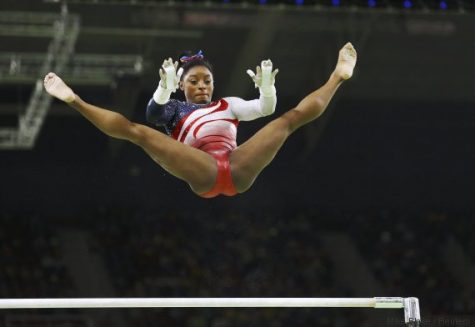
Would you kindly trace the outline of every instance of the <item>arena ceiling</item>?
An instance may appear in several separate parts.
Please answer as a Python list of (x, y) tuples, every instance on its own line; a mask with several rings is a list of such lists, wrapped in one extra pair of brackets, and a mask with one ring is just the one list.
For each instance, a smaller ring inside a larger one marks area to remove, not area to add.
[[(471, 64), (475, 55), (474, 38), (475, 22), (473, 14), (445, 13), (400, 12), (396, 11), (284, 9), (280, 7), (260, 7), (187, 5), (144, 2), (124, 2), (84, 1), (70, 1), (67, 11), (80, 17), (80, 30), (75, 49), (77, 55), (97, 54), (141, 56), (144, 60), (139, 87), (144, 90), (153, 90), (158, 78), (157, 70), (161, 62), (169, 56), (175, 57), (183, 50), (203, 50), (215, 65), (218, 95), (233, 94), (245, 97), (255, 94), (244, 70), (254, 67), (262, 59), (271, 58), (280, 71), (277, 83), (279, 94), (284, 98), (300, 97), (326, 79), (334, 65), (338, 49), (347, 41), (352, 41), (360, 54), (355, 78), (345, 94), (350, 97), (383, 99), (449, 101), (475, 101), (471, 86), (475, 75), (475, 66)], [(44, 36), (9, 35), (3, 32), (0, 53), (45, 53), (50, 39)], [(62, 4), (49, 1), (8, 1), (2, 1), (2, 12), (12, 11), (60, 13)], [(5, 67), (8, 63), (2, 62), (1, 86), (11, 86)], [(94, 86), (94, 77), (86, 81), (77, 79), (72, 82)]]

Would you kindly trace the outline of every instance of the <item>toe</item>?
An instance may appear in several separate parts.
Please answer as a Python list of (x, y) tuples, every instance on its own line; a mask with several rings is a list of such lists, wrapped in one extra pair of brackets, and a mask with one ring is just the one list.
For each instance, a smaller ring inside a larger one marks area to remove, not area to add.
[(50, 72), (50, 73), (47, 74), (44, 79), (45, 83), (52, 79), (54, 76), (54, 74)]

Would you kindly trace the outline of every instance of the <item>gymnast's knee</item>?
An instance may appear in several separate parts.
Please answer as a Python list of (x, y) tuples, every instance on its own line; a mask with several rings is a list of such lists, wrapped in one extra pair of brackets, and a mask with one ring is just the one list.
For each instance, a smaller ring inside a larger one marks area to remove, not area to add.
[(131, 123), (127, 131), (127, 140), (137, 145), (142, 147), (147, 146), (148, 142), (150, 142), (150, 137), (146, 134), (148, 134), (146, 130), (142, 125), (134, 123)]
[(289, 135), (299, 128), (302, 124), (303, 116), (302, 114), (297, 108), (293, 108), (285, 113), (281, 116), (280, 117), (284, 124), (283, 125), (283, 129), (281, 130), (288, 132)]

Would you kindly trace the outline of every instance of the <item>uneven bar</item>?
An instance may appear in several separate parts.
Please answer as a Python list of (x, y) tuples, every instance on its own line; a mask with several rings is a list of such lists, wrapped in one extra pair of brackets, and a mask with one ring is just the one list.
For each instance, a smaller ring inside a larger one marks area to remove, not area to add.
[(0, 299), (0, 309), (42, 309), (65, 308), (159, 308), (186, 307), (193, 308), (202, 307), (314, 307), (326, 307), (381, 308), (391, 309), (400, 308), (404, 308), (403, 298), (397, 297), (392, 298), (388, 297), (382, 298), (51, 298), (7, 299)]

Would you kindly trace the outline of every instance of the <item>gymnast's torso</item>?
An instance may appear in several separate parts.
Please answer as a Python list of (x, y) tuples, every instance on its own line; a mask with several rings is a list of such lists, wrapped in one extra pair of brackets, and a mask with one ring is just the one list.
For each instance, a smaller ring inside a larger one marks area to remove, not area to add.
[(162, 105), (157, 104), (152, 98), (147, 105), (146, 117), (148, 122), (156, 126), (164, 127), (168, 135), (183, 143), (205, 151), (210, 146), (214, 148), (218, 147), (227, 149), (231, 151), (236, 147), (237, 127), (240, 120), (252, 120), (266, 115), (262, 107), (267, 105), (258, 99), (248, 101), (235, 97), (227, 97), (207, 104), (194, 104), (172, 99)]

